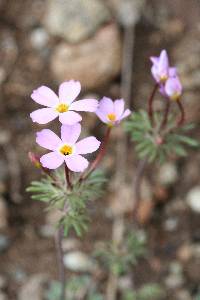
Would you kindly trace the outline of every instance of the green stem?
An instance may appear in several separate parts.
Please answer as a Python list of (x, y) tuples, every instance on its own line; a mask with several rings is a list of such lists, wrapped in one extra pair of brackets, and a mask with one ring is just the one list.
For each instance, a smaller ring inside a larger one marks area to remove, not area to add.
[(59, 300), (65, 300), (65, 292), (66, 286), (65, 288), (66, 283), (65, 268), (64, 269), (63, 257), (64, 255), (62, 247), (63, 231), (64, 230), (63, 226), (60, 226), (58, 230), (57, 235), (55, 240), (57, 253), (57, 258), (59, 270), (59, 278), (61, 285), (61, 292)]

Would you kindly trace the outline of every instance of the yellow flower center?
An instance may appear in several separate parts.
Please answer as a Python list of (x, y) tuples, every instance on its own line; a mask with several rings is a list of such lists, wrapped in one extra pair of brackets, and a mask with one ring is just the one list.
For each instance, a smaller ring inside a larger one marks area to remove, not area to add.
[(109, 113), (107, 116), (109, 120), (109, 121), (113, 122), (116, 121), (116, 115), (113, 113)]
[(163, 83), (165, 83), (167, 81), (168, 77), (167, 75), (162, 75), (160, 78), (160, 82)]
[(59, 150), (61, 154), (62, 154), (66, 156), (67, 155), (69, 155), (73, 153), (73, 149), (72, 146), (67, 145), (63, 145)]
[(63, 113), (68, 111), (69, 107), (68, 105), (64, 103), (60, 103), (56, 108), (56, 109), (59, 113)]
[(177, 101), (180, 97), (180, 93), (176, 92), (170, 97), (172, 99), (170, 100)]

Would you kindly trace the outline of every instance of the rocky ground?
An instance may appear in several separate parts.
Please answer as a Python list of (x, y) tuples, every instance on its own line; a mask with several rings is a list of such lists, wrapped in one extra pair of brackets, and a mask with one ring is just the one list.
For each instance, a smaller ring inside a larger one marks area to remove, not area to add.
[[(62, 1), (23, 0), (13, 1), (0, 0), (1, 19), (0, 24), (0, 88), (1, 92), (0, 121), (0, 300), (42, 300), (44, 288), (50, 279), (57, 279), (57, 272), (52, 225), (58, 216), (45, 212), (43, 204), (33, 202), (24, 190), (30, 181), (39, 177), (38, 171), (33, 169), (27, 157), (28, 151), (41, 151), (35, 144), (34, 132), (39, 128), (31, 123), (29, 113), (36, 107), (30, 99), (31, 90), (41, 85), (45, 84), (56, 90), (59, 83), (72, 78), (80, 80), (83, 86), (83, 96), (94, 95), (99, 98), (104, 94), (115, 98), (119, 97), (120, 85), (123, 28), (124, 22), (128, 22), (128, 15), (124, 20), (122, 2), (118, 0), (99, 1), (95, 0), (66, 0), (63, 8)], [(153, 172), (151, 167), (147, 170), (143, 190), (146, 198), (154, 199), (154, 206), (144, 202), (140, 208), (139, 221), (144, 234), (148, 236), (148, 255), (133, 271), (136, 286), (149, 282), (158, 282), (166, 292), (166, 299), (175, 300), (192, 300), (200, 291), (200, 233), (199, 229), (200, 199), (200, 151), (190, 151), (187, 158), (170, 162)], [(135, 6), (135, 44), (134, 51), (132, 108), (136, 110), (145, 107), (147, 97), (152, 87), (150, 72), (149, 56), (157, 53), (165, 46), (169, 51), (172, 62), (178, 66), (185, 90), (183, 99), (187, 115), (187, 121), (197, 123), (197, 127), (192, 134), (198, 138), (200, 133), (198, 128), (200, 107), (199, 97), (200, 81), (200, 26), (196, 14), (200, 9), (199, 4), (192, 0), (189, 9), (186, 1), (175, 1), (149, 1), (133, 1)], [(98, 200), (92, 210), (92, 225), (86, 237), (81, 241), (72, 235), (63, 242), (66, 253), (65, 262), (68, 270), (75, 274), (84, 272), (94, 275), (93, 262), (90, 257), (96, 243), (110, 238), (111, 232), (107, 229), (111, 227), (113, 206), (109, 198)], [(115, 143), (117, 136), (117, 130), (112, 138), (110, 149), (103, 166), (110, 172), (115, 164)], [(87, 116), (87, 130), (102, 136), (95, 117)], [(102, 290), (104, 289), (104, 280), (95, 279)], [(137, 161), (134, 153), (130, 153), (135, 165)], [(159, 98), (155, 104), (160, 107)], [(125, 209), (118, 205), (116, 209)], [(192, 22), (188, 14), (193, 16)], [(180, 14), (181, 8), (185, 12)]]

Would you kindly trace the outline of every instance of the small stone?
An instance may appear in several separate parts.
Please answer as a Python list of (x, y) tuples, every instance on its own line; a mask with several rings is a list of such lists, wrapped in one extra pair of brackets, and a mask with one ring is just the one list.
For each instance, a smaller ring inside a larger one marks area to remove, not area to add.
[(56, 0), (58, 1), (51, 0), (47, 0), (46, 13), (44, 20), (44, 23), (47, 29), (51, 34), (59, 36), (63, 38), (67, 41), (71, 43), (76, 43), (84, 40), (92, 36), (101, 25), (110, 20), (110, 13), (107, 7), (99, 0)]
[(4, 293), (0, 292), (0, 300), (8, 300), (8, 298)]
[(6, 203), (4, 199), (0, 197), (0, 230), (6, 228), (8, 224), (8, 212)]
[(195, 186), (197, 187), (192, 188), (188, 193), (186, 197), (186, 201), (189, 206), (192, 210), (193, 211), (197, 213), (200, 213), (200, 186)]
[(166, 220), (165, 221), (164, 226), (165, 230), (170, 232), (174, 231), (177, 227), (178, 223), (178, 219), (176, 218), (170, 218)]
[(121, 290), (132, 289), (133, 287), (132, 282), (132, 278), (131, 280), (130, 276), (123, 276), (121, 277), (120, 277), (119, 281), (118, 285), (119, 283), (119, 289)]
[(158, 179), (161, 184), (166, 185), (170, 185), (174, 184), (177, 180), (178, 178), (178, 174), (177, 169), (175, 164), (169, 163), (163, 164), (160, 168), (158, 175)]
[(119, 32), (115, 24), (111, 24), (98, 31), (94, 37), (78, 45), (72, 45), (62, 42), (55, 48), (51, 58), (50, 67), (55, 79), (59, 82), (70, 80), (70, 79), (79, 80), (85, 89), (94, 89), (107, 83), (113, 79), (119, 74), (121, 66), (121, 44)]
[(4, 277), (6, 276), (0, 275), (0, 290), (3, 289), (5, 289), (7, 285), (7, 279)]
[(170, 274), (165, 280), (165, 284), (168, 288), (173, 289), (180, 287), (183, 285), (184, 281), (182, 276), (173, 274)]
[(177, 257), (181, 260), (179, 261), (185, 262), (189, 261), (189, 260), (192, 256), (192, 249), (191, 245), (187, 244), (183, 244), (178, 250), (177, 253)]
[(44, 287), (47, 282), (47, 276), (43, 274), (38, 274), (31, 276), (28, 280), (21, 288), (18, 295), (18, 300), (40, 300), (44, 299)]
[(79, 248), (81, 246), (79, 241), (77, 239), (73, 238), (65, 238), (67, 239), (63, 239), (62, 243), (62, 247), (64, 252), (75, 250)]
[(74, 251), (76, 252), (70, 252), (64, 255), (64, 264), (66, 268), (72, 271), (79, 272), (92, 272), (95, 268), (96, 265), (94, 261), (90, 259), (87, 255), (82, 252), (78, 251)]
[(30, 36), (30, 41), (33, 47), (34, 48), (38, 50), (40, 50), (44, 48), (47, 44), (49, 40), (49, 36), (47, 32), (42, 28), (38, 28), (34, 30), (33, 30)]
[(178, 291), (175, 293), (175, 299), (180, 300), (192, 300), (191, 296), (190, 295), (189, 291), (183, 289)]
[(8, 237), (2, 234), (0, 234), (0, 253), (1, 253), (7, 250), (10, 244), (10, 241)]
[(43, 237), (45, 238), (49, 238), (55, 235), (55, 227), (51, 226), (53, 225), (46, 224), (42, 226), (41, 226), (39, 230), (39, 234)]

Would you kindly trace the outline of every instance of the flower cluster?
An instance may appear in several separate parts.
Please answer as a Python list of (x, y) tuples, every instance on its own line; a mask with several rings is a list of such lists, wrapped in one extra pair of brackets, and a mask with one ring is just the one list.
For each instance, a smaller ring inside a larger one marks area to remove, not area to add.
[(43, 168), (51, 169), (55, 169), (65, 163), (68, 169), (74, 172), (83, 172), (88, 167), (89, 163), (82, 155), (94, 152), (99, 148), (101, 143), (93, 136), (88, 137), (77, 142), (78, 139), (81, 133), (81, 126), (79, 122), (83, 119), (78, 112), (94, 112), (99, 117), (101, 121), (107, 124), (109, 128), (119, 124), (121, 120), (128, 116), (131, 113), (129, 109), (124, 110), (124, 100), (120, 99), (113, 102), (111, 99), (105, 97), (98, 102), (96, 99), (86, 99), (75, 101), (81, 90), (81, 84), (77, 81), (71, 80), (61, 84), (59, 87), (58, 96), (49, 88), (45, 86), (42, 86), (32, 92), (31, 98), (39, 104), (45, 106), (45, 108), (38, 109), (30, 114), (32, 121), (41, 124), (46, 124), (58, 117), (62, 125), (61, 128), (61, 138), (57, 136), (54, 132), (48, 129), (44, 129), (36, 133), (36, 142), (41, 146), (51, 151), (40, 158), (40, 162)]
[(151, 70), (152, 74), (158, 85), (162, 94), (170, 99), (175, 101), (180, 100), (180, 97), (182, 93), (182, 86), (179, 78), (177, 74), (177, 69), (174, 67), (170, 67), (169, 62), (168, 56), (166, 50), (162, 50), (159, 57), (151, 57), (150, 59), (153, 64)]

